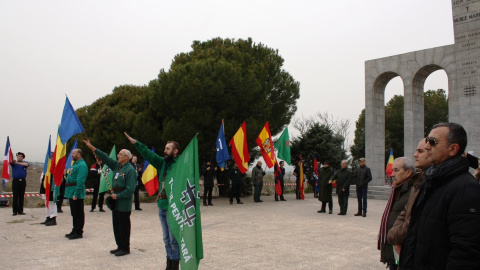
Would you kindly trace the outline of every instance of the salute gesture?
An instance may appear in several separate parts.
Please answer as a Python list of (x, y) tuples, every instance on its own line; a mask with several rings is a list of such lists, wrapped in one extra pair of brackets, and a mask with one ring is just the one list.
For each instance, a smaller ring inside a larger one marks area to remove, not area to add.
[(137, 140), (136, 140), (130, 136), (125, 132), (124, 133), (124, 134), (127, 138), (132, 144), (136, 144)]

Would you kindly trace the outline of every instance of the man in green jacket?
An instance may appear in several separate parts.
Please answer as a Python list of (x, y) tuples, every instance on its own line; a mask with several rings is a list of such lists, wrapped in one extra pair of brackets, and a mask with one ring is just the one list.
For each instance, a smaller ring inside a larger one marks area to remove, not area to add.
[(165, 244), (167, 263), (166, 269), (179, 270), (180, 254), (180, 250), (178, 244), (173, 235), (170, 229), (167, 221), (168, 199), (164, 186), (166, 176), (175, 165), (176, 161), (178, 158), (180, 150), (180, 146), (178, 142), (172, 141), (167, 141), (164, 151), (164, 157), (162, 157), (148, 149), (147, 146), (131, 137), (126, 133), (124, 133), (130, 142), (134, 145), (141, 156), (157, 169), (160, 190), (158, 193), (158, 197), (157, 204), (159, 208), (159, 216), (162, 227), (164, 244)]
[(83, 237), (83, 230), (85, 218), (84, 211), (85, 183), (88, 173), (88, 167), (86, 163), (83, 158), (83, 153), (81, 149), (74, 149), (72, 152), (72, 160), (74, 160), (74, 163), (70, 169), (68, 169), (65, 187), (65, 198), (68, 198), (73, 219), (73, 227), (70, 233), (64, 236), (71, 240), (81, 238)]
[(117, 160), (110, 158), (107, 154), (91, 145), (89, 141), (84, 141), (86, 146), (92, 150), (97, 157), (115, 173), (112, 182), (110, 184), (113, 194), (106, 200), (113, 200), (115, 205), (112, 208), (112, 221), (114, 234), (117, 247), (116, 249), (109, 251), (116, 256), (123, 256), (130, 253), (130, 243), (131, 223), (130, 218), (132, 206), (132, 199), (136, 184), (136, 172), (129, 160), (131, 159), (132, 155), (130, 151), (126, 149), (122, 149), (117, 155)]
[(261, 167), (263, 162), (259, 161), (258, 161), (256, 166), (252, 169), (252, 172), (251, 177), (254, 182), (254, 202), (258, 203), (259, 202), (263, 202), (260, 198), (263, 186), (263, 178), (265, 174), (264, 170)]
[(353, 176), (352, 172), (348, 169), (348, 165), (346, 160), (342, 160), (341, 165), (341, 169), (337, 170), (332, 178), (332, 180), (336, 181), (336, 192), (340, 209), (339, 215), (346, 215), (348, 207), (349, 189), (350, 185), (353, 180)]

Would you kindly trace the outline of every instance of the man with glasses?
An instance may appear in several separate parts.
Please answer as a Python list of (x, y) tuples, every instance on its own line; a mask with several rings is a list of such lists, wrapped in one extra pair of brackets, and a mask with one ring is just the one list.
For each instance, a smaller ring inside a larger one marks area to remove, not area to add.
[(435, 125), (426, 139), (426, 144), (431, 147), (430, 153), (433, 164), (425, 170), (425, 177), (420, 188), (419, 194), (413, 206), (411, 219), (406, 238), (403, 244), (400, 257), (400, 269), (478, 269), (480, 261), (480, 186), (470, 173), (468, 160), (462, 156), (467, 144), (467, 134), (463, 127), (455, 123), (450, 122)]

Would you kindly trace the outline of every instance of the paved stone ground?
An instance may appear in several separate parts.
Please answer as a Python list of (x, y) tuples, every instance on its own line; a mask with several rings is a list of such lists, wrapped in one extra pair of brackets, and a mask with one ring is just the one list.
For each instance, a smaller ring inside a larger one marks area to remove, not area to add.
[[(386, 200), (368, 200), (368, 217), (355, 217), (357, 205), (355, 198), (350, 198), (348, 216), (338, 216), (338, 205), (334, 196), (334, 214), (317, 214), (321, 204), (310, 193), (304, 201), (295, 200), (294, 194), (286, 194), (287, 202), (275, 202), (273, 196), (263, 196), (264, 203), (253, 203), (252, 197), (243, 198), (244, 205), (230, 205), (227, 198), (218, 198), (213, 201), (215, 206), (202, 207), (204, 258), (201, 262), (199, 269), (385, 269), (384, 265), (379, 262), (379, 253), (376, 249), (377, 235)], [(0, 208), (0, 269), (120, 269), (164, 269), (165, 257), (157, 206), (153, 203), (141, 204), (143, 211), (132, 211), (131, 254), (123, 257), (116, 257), (110, 254), (108, 250), (116, 248), (113, 235), (110, 210), (104, 213), (97, 212), (89, 213), (90, 207), (85, 205), (86, 222), (83, 239), (68, 240), (63, 235), (70, 232), (72, 222), (68, 206), (57, 218), (57, 226), (46, 227), (40, 224), (44, 219), (45, 208), (26, 208), (24, 216), (12, 216), (12, 208)]]

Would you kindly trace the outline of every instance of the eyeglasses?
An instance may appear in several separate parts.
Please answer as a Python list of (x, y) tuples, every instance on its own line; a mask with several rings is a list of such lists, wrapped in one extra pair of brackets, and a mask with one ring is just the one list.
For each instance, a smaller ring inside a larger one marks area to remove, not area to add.
[(425, 143), (429, 143), (432, 147), (438, 144), (445, 143), (449, 143), (447, 142), (437, 142), (437, 139), (433, 137), (426, 137), (425, 139)]

